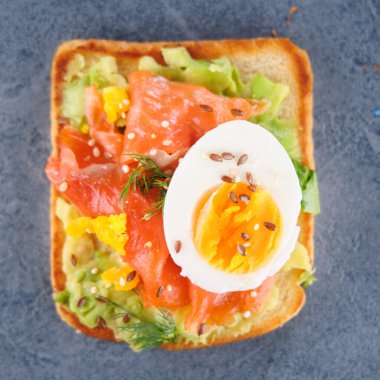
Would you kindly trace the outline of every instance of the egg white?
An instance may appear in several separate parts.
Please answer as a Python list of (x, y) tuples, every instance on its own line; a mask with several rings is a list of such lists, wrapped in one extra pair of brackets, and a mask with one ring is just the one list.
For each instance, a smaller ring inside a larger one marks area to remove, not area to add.
[[(286, 151), (272, 134), (260, 126), (247, 121), (237, 120), (222, 124), (207, 133), (192, 146), (177, 168), (172, 178), (166, 195), (163, 218), (166, 242), (170, 253), (175, 263), (182, 268), (181, 275), (187, 277), (196, 285), (208, 291), (216, 293), (254, 289), (261, 285), (266, 278), (278, 272), (288, 259), (296, 244), (300, 229), (296, 224), (300, 210), (302, 194), (294, 167)], [(269, 191), (280, 211), (283, 224), (281, 239), (278, 248), (271, 261), (258, 271), (242, 274), (233, 274), (216, 269), (205, 260), (196, 249), (193, 238), (194, 213), (200, 200), (208, 190), (222, 183), (221, 175), (237, 176), (245, 183), (247, 171), (252, 173), (256, 184)], [(209, 158), (209, 153), (220, 153), (229, 152), (235, 155), (235, 159), (216, 162)], [(248, 154), (248, 159), (243, 165), (237, 166), (235, 161), (241, 154)], [(180, 241), (182, 246), (178, 254), (175, 249), (176, 241)]]

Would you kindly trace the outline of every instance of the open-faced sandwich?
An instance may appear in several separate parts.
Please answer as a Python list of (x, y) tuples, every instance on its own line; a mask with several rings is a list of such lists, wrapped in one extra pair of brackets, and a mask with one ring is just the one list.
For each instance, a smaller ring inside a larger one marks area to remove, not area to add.
[(46, 166), (46, 173), (52, 185), (51, 202), (51, 249), (52, 281), (57, 309), (62, 318), (77, 330), (93, 337), (129, 343), (134, 350), (160, 346), (167, 349), (195, 348), (226, 343), (263, 334), (278, 328), (298, 313), (305, 301), (305, 287), (313, 283), (313, 215), (320, 213), (317, 179), (314, 169), (312, 135), (312, 74), (307, 54), (285, 39), (255, 39), (249, 40), (189, 42), (131, 43), (108, 41), (70, 41), (60, 46), (54, 60), (52, 70), (52, 154)]

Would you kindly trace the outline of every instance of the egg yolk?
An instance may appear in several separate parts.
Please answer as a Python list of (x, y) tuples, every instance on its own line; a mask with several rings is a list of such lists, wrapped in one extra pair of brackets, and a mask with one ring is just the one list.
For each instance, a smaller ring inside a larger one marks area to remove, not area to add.
[(79, 237), (86, 233), (92, 233), (96, 234), (99, 240), (112, 248), (120, 254), (125, 256), (125, 251), (124, 247), (128, 238), (126, 227), (127, 221), (125, 212), (119, 215), (99, 216), (95, 218), (85, 217), (80, 217), (74, 220), (66, 229), (67, 234), (72, 237)]
[(246, 183), (226, 183), (215, 189), (208, 191), (199, 203), (195, 214), (194, 227), (194, 242), (199, 253), (209, 264), (218, 269), (226, 272), (238, 274), (253, 272), (263, 267), (273, 258), (280, 241), (282, 229), (282, 221), (280, 211), (269, 192), (259, 187), (254, 191), (250, 191)]
[(115, 123), (119, 117), (125, 118), (125, 113), (129, 110), (130, 106), (130, 101), (129, 101), (127, 93), (125, 89), (113, 86), (104, 87), (103, 91), (104, 109), (109, 123)]

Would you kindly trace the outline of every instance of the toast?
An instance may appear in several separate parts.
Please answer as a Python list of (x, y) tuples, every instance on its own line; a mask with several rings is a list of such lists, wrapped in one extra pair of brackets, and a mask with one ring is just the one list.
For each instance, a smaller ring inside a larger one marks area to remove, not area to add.
[[(162, 47), (185, 46), (193, 58), (210, 59), (225, 56), (235, 64), (241, 73), (242, 79), (246, 80), (254, 74), (262, 73), (272, 80), (289, 86), (290, 92), (284, 103), (280, 116), (294, 119), (299, 127), (299, 134), (302, 162), (310, 168), (314, 169), (312, 132), (313, 122), (312, 113), (313, 99), (312, 95), (313, 79), (310, 62), (306, 53), (287, 39), (262, 38), (262, 39), (206, 41), (164, 42), (134, 43), (100, 40), (75, 40), (66, 42), (59, 47), (52, 64), (51, 111), (51, 129), (52, 155), (58, 155), (57, 136), (59, 128), (60, 107), (62, 100), (62, 91), (67, 64), (78, 52), (86, 58), (109, 55), (116, 57), (120, 73), (125, 75), (136, 70), (139, 58), (148, 54), (161, 63), (162, 59), (160, 51)], [(265, 314), (263, 318), (247, 333), (237, 337), (221, 333), (214, 340), (201, 345), (201, 347), (218, 345), (261, 335), (280, 327), (300, 311), (305, 301), (305, 292), (298, 283), (296, 274), (292, 271), (279, 274), (278, 285), (280, 293), (278, 305)], [(52, 186), (51, 191), (51, 277), (54, 293), (65, 289), (66, 276), (62, 268), (62, 249), (65, 239), (65, 233), (62, 225), (55, 213), (56, 202), (58, 194)], [(62, 319), (78, 331), (95, 338), (115, 341), (113, 333), (110, 329), (98, 327), (91, 329), (81, 324), (76, 315), (66, 308), (57, 304), (57, 310)], [(313, 262), (313, 216), (301, 212), (298, 223), (301, 227), (300, 241), (308, 250), (310, 261)], [(173, 350), (198, 348), (196, 344), (180, 341), (176, 343), (165, 343), (162, 348)]]

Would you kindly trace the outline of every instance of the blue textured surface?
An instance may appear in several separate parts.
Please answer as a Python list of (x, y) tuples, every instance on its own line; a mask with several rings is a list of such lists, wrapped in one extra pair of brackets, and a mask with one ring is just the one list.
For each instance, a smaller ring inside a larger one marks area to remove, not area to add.
[[(97, 1), (89, 2), (67, 1), (1, 1), (0, 5), (0, 160), (1, 193), (0, 202), (0, 379), (196, 379), (380, 379), (379, 319), (380, 235), (380, 119), (375, 117), (374, 110), (380, 107), (380, 73), (371, 70), (372, 64), (380, 64), (380, 0), (358, 1), (302, 0), (290, 26), (286, 21), (290, 1), (219, 1), (206, 6), (203, 1)], [(281, 35), (289, 37), (309, 52), (315, 75), (315, 151), (319, 177), (323, 212), (316, 222), (316, 264), (319, 281), (309, 290), (307, 305), (297, 318), (283, 328), (259, 339), (211, 349), (172, 353), (156, 350), (135, 354), (125, 346), (93, 340), (76, 334), (58, 318), (53, 306), (49, 276), (49, 256), (48, 183), (44, 175), (43, 166), (49, 154), (49, 74), (51, 59), (60, 42), (74, 38), (104, 38), (147, 41), (152, 40), (211, 39), (268, 36), (274, 27)]]

